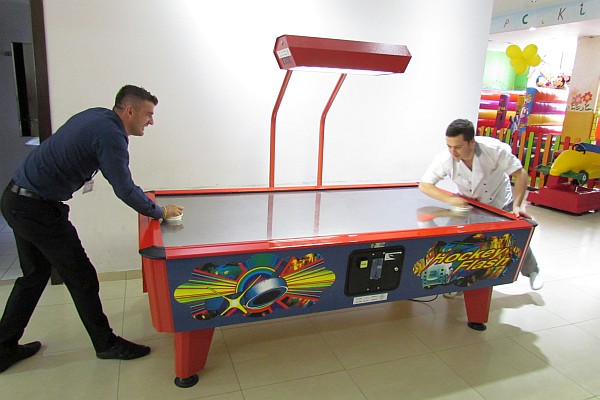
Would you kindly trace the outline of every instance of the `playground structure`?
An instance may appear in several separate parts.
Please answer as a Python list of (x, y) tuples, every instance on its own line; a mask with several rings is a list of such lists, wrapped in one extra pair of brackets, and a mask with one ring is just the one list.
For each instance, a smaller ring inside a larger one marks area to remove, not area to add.
[(525, 130), (529, 133), (561, 135), (567, 104), (568, 91), (550, 88), (528, 88), (523, 91), (512, 91), (482, 90), (481, 95), (477, 127), (493, 127), (497, 129), (507, 128), (514, 132), (517, 128), (522, 134)]
[[(528, 201), (532, 204), (544, 206), (579, 215), (592, 211), (600, 210), (600, 156), (598, 143), (592, 144), (583, 142), (571, 143), (571, 137), (533, 132), (527, 133), (513, 132), (509, 129), (496, 129), (488, 127), (480, 127), (477, 131), (477, 135), (494, 137), (510, 145), (515, 155), (519, 158), (530, 177)], [(552, 172), (551, 168), (556, 164)]]

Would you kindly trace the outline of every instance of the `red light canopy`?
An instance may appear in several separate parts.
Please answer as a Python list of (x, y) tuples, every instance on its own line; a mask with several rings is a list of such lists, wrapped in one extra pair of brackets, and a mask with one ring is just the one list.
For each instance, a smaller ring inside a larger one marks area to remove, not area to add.
[(276, 39), (274, 53), (280, 68), (288, 70), (294, 69), (321, 70), (329, 70), (333, 69), (343, 73), (368, 74), (378, 75), (383, 74), (404, 73), (411, 58), (411, 54), (406, 46), (368, 42), (298, 36), (284, 35)]

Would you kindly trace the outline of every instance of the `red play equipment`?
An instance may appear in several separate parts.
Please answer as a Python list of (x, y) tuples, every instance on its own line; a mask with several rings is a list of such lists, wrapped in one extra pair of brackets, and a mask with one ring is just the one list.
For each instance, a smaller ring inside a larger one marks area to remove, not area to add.
[(531, 204), (538, 205), (542, 205), (580, 215), (586, 212), (600, 210), (600, 190), (593, 188), (594, 181), (590, 180), (587, 187), (578, 185), (569, 178), (561, 176), (556, 176), (548, 175), (545, 186), (536, 191), (530, 192), (527, 199)]
[[(600, 189), (595, 188), (595, 179), (587, 178), (598, 178), (596, 160), (599, 156), (600, 146), (591, 144), (580, 143), (574, 145), (572, 150), (566, 150), (557, 156), (551, 165), (541, 165), (535, 168), (546, 175), (546, 180), (544, 186), (538, 190), (529, 193), (528, 200), (533, 204), (546, 206), (580, 215), (586, 212), (600, 210)], [(589, 168), (579, 164), (582, 160), (588, 160)], [(586, 152), (589, 157), (584, 159)], [(554, 168), (560, 165), (560, 168)]]

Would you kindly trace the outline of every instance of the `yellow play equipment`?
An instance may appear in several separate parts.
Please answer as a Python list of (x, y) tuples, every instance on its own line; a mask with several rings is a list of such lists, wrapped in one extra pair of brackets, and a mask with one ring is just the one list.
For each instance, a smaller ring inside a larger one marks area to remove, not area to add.
[(538, 165), (535, 169), (546, 175), (544, 186), (536, 190), (530, 192), (527, 199), (532, 204), (546, 206), (579, 215), (592, 211), (600, 211), (600, 189), (596, 188), (596, 179), (600, 178), (600, 145), (584, 143), (577, 143), (571, 149), (560, 152), (550, 165)]
[(573, 150), (566, 150), (561, 152), (551, 165), (549, 170), (549, 174), (555, 176), (564, 176), (567, 174), (576, 179), (581, 184), (585, 184), (588, 179), (595, 179), (600, 178), (600, 146), (584, 143), (580, 143), (573, 146)]

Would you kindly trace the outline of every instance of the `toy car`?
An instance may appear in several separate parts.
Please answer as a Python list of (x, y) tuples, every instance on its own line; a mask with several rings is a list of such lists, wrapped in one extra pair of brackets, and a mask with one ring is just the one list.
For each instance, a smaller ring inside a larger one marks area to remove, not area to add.
[(537, 169), (547, 174), (555, 176), (561, 176), (574, 179), (582, 186), (590, 179), (595, 179), (600, 178), (600, 146), (586, 143), (579, 143), (574, 145), (571, 150), (565, 150), (560, 153), (549, 166), (539, 166)]

